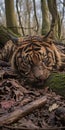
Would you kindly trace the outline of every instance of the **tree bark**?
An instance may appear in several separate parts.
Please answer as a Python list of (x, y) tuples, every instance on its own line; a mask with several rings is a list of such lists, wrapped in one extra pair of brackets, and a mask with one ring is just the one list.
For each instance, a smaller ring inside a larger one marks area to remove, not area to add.
[(45, 86), (47, 86), (57, 93), (57, 94), (61, 94), (60, 95), (65, 97), (65, 73), (61, 72), (54, 72), (56, 73), (52, 73), (46, 81)]
[(19, 20), (19, 24), (20, 24), (23, 36), (25, 35), (23, 26), (22, 25), (20, 14), (18, 6), (18, 2), (20, 1), (16, 0), (16, 7)]
[(27, 13), (28, 23), (28, 34), (31, 35), (31, 22), (30, 19), (31, 21), (30, 17), (31, 19), (30, 9), (29, 0), (26, 0)]
[(41, 0), (41, 5), (42, 17), (42, 28), (41, 33), (42, 35), (46, 35), (48, 32), (50, 28), (48, 15), (48, 9), (47, 5), (46, 0)]
[[(17, 42), (17, 40), (19, 36), (20, 35), (17, 35), (11, 31), (12, 30), (5, 28), (7, 27), (1, 26), (0, 27), (0, 47), (1, 47), (9, 40), (13, 40), (15, 41), (13, 42)], [(15, 39), (16, 40), (14, 40), (14, 39)]]
[(34, 14), (36, 20), (37, 26), (36, 32), (38, 32), (39, 28), (38, 17), (37, 19), (36, 9), (36, 5), (35, 0), (33, 0), (33, 2)]
[(6, 19), (6, 23), (7, 27), (11, 29), (14, 33), (18, 34), (19, 33), (18, 30), (17, 25), (17, 21), (14, 7), (14, 0), (5, 0), (5, 5)]
[(57, 39), (58, 38), (60, 38), (61, 34), (61, 26), (60, 17), (58, 13), (57, 8), (56, 0), (47, 0), (48, 4), (48, 7), (52, 17), (51, 25), (51, 29), (53, 29), (53, 37)]

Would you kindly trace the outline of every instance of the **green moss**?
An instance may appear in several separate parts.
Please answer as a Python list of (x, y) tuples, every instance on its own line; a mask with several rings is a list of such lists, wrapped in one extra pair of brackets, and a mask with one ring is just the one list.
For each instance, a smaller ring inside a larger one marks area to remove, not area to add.
[(9, 29), (1, 25), (0, 28), (0, 46), (1, 44), (4, 45), (4, 43), (5, 43), (13, 37), (14, 39), (14, 37), (17, 38), (21, 36), (22, 35), (18, 35), (13, 32)]
[(47, 86), (48, 86), (54, 91), (58, 94), (59, 94), (65, 97), (65, 73), (52, 73), (47, 80), (45, 84)]
[(3, 33), (8, 34), (8, 33), (12, 35), (13, 36), (18, 37), (22, 35), (18, 34), (15, 34), (11, 29), (4, 27), (6, 26), (1, 25), (0, 28), (0, 33)]

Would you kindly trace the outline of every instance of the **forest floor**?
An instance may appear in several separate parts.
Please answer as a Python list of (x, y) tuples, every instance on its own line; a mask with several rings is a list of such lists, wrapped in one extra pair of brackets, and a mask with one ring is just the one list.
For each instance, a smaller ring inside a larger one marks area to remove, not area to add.
[(3, 62), (3, 63), (0, 64), (0, 130), (14, 130), (29, 129), (27, 130), (36, 129), (44, 129), (55, 130), (61, 128), (59, 129), (65, 128), (65, 100), (63, 96), (58, 95), (54, 92), (47, 86), (40, 88), (38, 88), (34, 86), (32, 87), (27, 85), (23, 86), (22, 83), (23, 85), (21, 78), (16, 74), (15, 73), (10, 67)]

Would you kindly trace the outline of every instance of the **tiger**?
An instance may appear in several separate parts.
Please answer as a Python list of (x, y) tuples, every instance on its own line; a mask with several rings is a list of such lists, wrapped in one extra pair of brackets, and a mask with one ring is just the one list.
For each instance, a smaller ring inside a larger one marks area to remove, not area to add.
[[(18, 44), (14, 44), (12, 40), (9, 40), (2, 49), (0, 55), (0, 59), (3, 60), (4, 60), (10, 63), (12, 68), (20, 75), (23, 80), (24, 78), (24, 83), (29, 84), (33, 84), (37, 86), (42, 86), (47, 78), (49, 77), (53, 70), (59, 70), (62, 65), (62, 56), (59, 49), (54, 43), (54, 41), (50, 39), (45, 39), (40, 36), (27, 36), (27, 37), (23, 39), (19, 45)], [(19, 38), (19, 40), (18, 43), (20, 40)], [(65, 58), (65, 55), (64, 56)]]

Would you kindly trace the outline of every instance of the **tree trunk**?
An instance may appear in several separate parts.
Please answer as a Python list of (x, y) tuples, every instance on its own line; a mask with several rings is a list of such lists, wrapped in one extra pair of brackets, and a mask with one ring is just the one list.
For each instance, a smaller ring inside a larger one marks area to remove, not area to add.
[(48, 3), (48, 7), (50, 12), (52, 16), (51, 27), (52, 30), (53, 28), (53, 37), (56, 38), (60, 38), (61, 34), (61, 26), (60, 17), (58, 13), (57, 8), (56, 0), (47, 0)]
[(39, 28), (38, 17), (37, 19), (36, 9), (36, 5), (35, 0), (33, 0), (33, 4), (34, 12), (34, 16), (36, 21), (37, 27), (36, 28), (36, 32), (38, 32)]
[(6, 18), (6, 23), (7, 27), (11, 29), (14, 33), (18, 34), (17, 22), (16, 17), (15, 11), (14, 8), (14, 0), (5, 0), (5, 4)]
[(18, 2), (20, 1), (16, 0), (16, 7), (19, 20), (19, 24), (20, 24), (23, 36), (25, 35), (23, 26), (22, 25), (20, 14), (18, 6)]
[(30, 17), (31, 13), (30, 15), (30, 9), (29, 0), (26, 0), (27, 13), (27, 15), (28, 21), (27, 19), (28, 23), (28, 34), (31, 35), (31, 24), (30, 26), (31, 23), (30, 22), (31, 18), (30, 20), (31, 15)]
[(47, 86), (57, 93), (57, 94), (61, 94), (60, 95), (65, 97), (65, 73), (59, 72), (54, 72), (56, 73), (52, 73), (46, 81), (45, 86)]
[(49, 23), (48, 12), (48, 8), (46, 2), (46, 0), (41, 0), (41, 5), (42, 17), (42, 28), (41, 33), (42, 35), (46, 35), (48, 32), (50, 28), (49, 25), (50, 27)]

